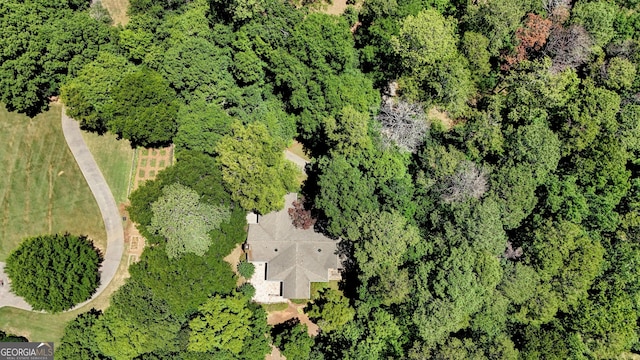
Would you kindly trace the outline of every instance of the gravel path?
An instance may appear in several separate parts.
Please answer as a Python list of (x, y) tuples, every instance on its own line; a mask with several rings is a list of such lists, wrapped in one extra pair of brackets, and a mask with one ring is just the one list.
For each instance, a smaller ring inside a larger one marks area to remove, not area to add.
[[(76, 305), (73, 309), (83, 306), (102, 293), (113, 278), (119, 266), (124, 249), (124, 235), (121, 217), (117, 205), (109, 187), (84, 141), (78, 122), (68, 117), (63, 108), (62, 113), (62, 127), (65, 139), (96, 200), (103, 218), (107, 237), (107, 246), (102, 265), (100, 269), (101, 273), (100, 284), (92, 298), (83, 303)], [(0, 307), (9, 306), (27, 310), (33, 310), (23, 299), (9, 292), (10, 285), (4, 271), (4, 263), (0, 263), (0, 278), (4, 283), (0, 288)]]

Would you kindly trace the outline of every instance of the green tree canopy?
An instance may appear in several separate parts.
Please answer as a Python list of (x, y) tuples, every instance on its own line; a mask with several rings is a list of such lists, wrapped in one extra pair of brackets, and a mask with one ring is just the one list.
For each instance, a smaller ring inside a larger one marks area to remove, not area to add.
[(241, 297), (223, 297), (216, 294), (201, 306), (198, 313), (189, 323), (190, 331), (188, 350), (202, 352), (207, 352), (215, 349), (226, 350), (234, 354), (238, 354), (242, 352), (245, 340), (250, 337), (251, 331), (252, 311), (246, 307), (246, 301)]
[(200, 256), (204, 255), (211, 243), (208, 232), (219, 227), (222, 222), (228, 220), (230, 214), (228, 208), (201, 203), (199, 195), (195, 191), (177, 183), (168, 186), (163, 189), (163, 194), (158, 200), (151, 204), (153, 215), (149, 229), (162, 235), (167, 239), (166, 250), (170, 258), (178, 257), (185, 253), (193, 253)]
[(231, 125), (231, 134), (227, 135), (220, 140), (215, 148), (219, 156), (218, 160), (222, 169), (222, 178), (233, 199), (239, 203), (243, 208), (250, 211), (255, 210), (263, 214), (280, 209), (284, 206), (284, 195), (295, 189), (295, 177), (298, 172), (293, 164), (285, 159), (283, 154), (284, 144), (270, 136), (264, 124), (257, 122), (243, 126), (237, 122)]
[(166, 80), (157, 72), (144, 67), (134, 72), (126, 75), (113, 89), (112, 101), (105, 110), (108, 119), (107, 124), (109, 131), (131, 141), (133, 145), (154, 146), (165, 144), (171, 141), (177, 130), (177, 125), (176, 121), (179, 105), (175, 98), (175, 93), (169, 86)]
[(36, 310), (43, 310), (56, 313), (71, 308), (75, 305), (89, 299), (98, 286), (100, 279), (98, 269), (103, 259), (100, 252), (86, 236), (75, 236), (67, 234), (58, 234), (54, 235), (43, 235), (25, 239), (16, 250), (9, 255), (5, 270), (12, 282), (12, 289), (17, 295), (22, 297)]
[(100, 52), (94, 61), (84, 66), (75, 77), (65, 83), (61, 89), (61, 97), (67, 108), (67, 114), (78, 121), (84, 129), (101, 133), (107, 131), (107, 115), (105, 111), (107, 106), (112, 99), (114, 89), (126, 75), (134, 70), (133, 66), (123, 57), (107, 52)]

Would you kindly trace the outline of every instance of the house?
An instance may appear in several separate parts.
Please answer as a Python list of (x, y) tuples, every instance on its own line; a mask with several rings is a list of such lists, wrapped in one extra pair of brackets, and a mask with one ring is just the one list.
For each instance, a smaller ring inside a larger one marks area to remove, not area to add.
[(288, 299), (310, 299), (310, 282), (325, 282), (338, 278), (340, 263), (337, 253), (337, 242), (311, 229), (299, 229), (294, 227), (288, 211), (298, 196), (294, 193), (288, 193), (285, 198), (285, 209), (262, 216), (249, 215), (247, 219), (252, 219), (249, 225), (247, 244), (247, 259), (256, 266), (256, 272), (250, 281), (256, 288), (256, 295), (253, 300), (260, 302), (279, 302)]

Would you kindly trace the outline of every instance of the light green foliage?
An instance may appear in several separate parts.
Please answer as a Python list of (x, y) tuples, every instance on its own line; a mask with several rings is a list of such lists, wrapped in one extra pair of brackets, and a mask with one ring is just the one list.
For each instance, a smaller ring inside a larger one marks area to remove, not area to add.
[(173, 137), (177, 129), (176, 119), (179, 106), (175, 98), (175, 94), (165, 79), (158, 73), (145, 67), (132, 73), (125, 75), (119, 83), (113, 90), (112, 101), (108, 105), (105, 111), (108, 115), (107, 128), (112, 132), (131, 141), (133, 145), (151, 146), (168, 143)]
[(489, 42), (488, 38), (479, 33), (469, 31), (464, 33), (461, 46), (463, 54), (469, 62), (469, 66), (471, 70), (473, 78), (476, 82), (480, 81), (484, 77), (491, 71), (490, 54), (488, 50)]
[[(80, 314), (73, 320), (68, 323), (65, 328), (63, 337), (60, 342), (59, 346), (55, 350), (55, 356), (64, 359), (92, 360), (97, 359), (101, 359), (103, 355), (101, 354), (96, 341), (95, 334), (92, 329), (97, 320), (103, 313), (92, 308), (90, 311)], [(0, 337), (0, 340), (5, 341), (5, 340)]]
[(313, 338), (308, 335), (307, 326), (303, 324), (298, 323), (290, 327), (287, 327), (281, 332), (276, 335), (273, 343), (281, 350), (283, 355), (288, 359), (308, 359), (314, 342)]
[(503, 216), (503, 223), (507, 229), (512, 229), (517, 227), (523, 219), (527, 217), (533, 210), (537, 201), (535, 191), (538, 184), (533, 174), (531, 167), (527, 165), (521, 164), (514, 167), (504, 167), (494, 174), (491, 184), (491, 188), (496, 200), (499, 204), (502, 210)]
[(531, 244), (528, 248), (531, 254), (528, 258), (528, 264), (534, 267), (539, 277), (540, 281), (532, 298), (537, 301), (524, 301), (516, 317), (523, 323), (541, 324), (551, 321), (557, 311), (567, 311), (577, 305), (586, 295), (601, 267), (603, 261), (604, 251), (598, 240), (590, 238), (588, 233), (578, 225), (567, 222), (561, 222), (555, 226), (549, 223), (540, 226), (534, 231)]
[(290, 47), (293, 55), (313, 69), (327, 73), (335, 73), (354, 68), (356, 57), (353, 39), (349, 31), (349, 26), (344, 19), (321, 13), (313, 12), (305, 17), (303, 21), (297, 24), (292, 35), (291, 43)]
[[(162, 25), (166, 30), (170, 36), (167, 40), (166, 46), (170, 49), (175, 46), (179, 47), (184, 43), (196, 38), (201, 39), (210, 39), (211, 31), (207, 17), (211, 10), (211, 6), (208, 0), (193, 0), (188, 2), (179, 12), (173, 12), (167, 15), (166, 21)], [(173, 4), (178, 4), (182, 0), (177, 1), (168, 1)]]
[(51, 312), (58, 312), (69, 309), (75, 305), (89, 299), (98, 286), (100, 280), (98, 270), (103, 258), (99, 251), (94, 247), (92, 242), (84, 236), (58, 235), (43, 235), (25, 239), (8, 257), (5, 270), (12, 282), (11, 290), (26, 300), (34, 310), (43, 310)]
[(510, 90), (506, 95), (506, 104), (502, 104), (508, 112), (507, 119), (512, 122), (520, 121), (535, 122), (547, 117), (548, 113), (555, 113), (560, 109), (564, 109), (570, 101), (574, 103), (576, 98), (580, 99), (584, 96), (579, 93), (580, 80), (575, 70), (569, 68), (557, 74), (549, 70), (553, 63), (546, 57), (542, 62), (532, 62), (524, 61), (518, 65), (524, 71), (512, 72), (506, 78), (507, 86)]
[(197, 99), (214, 99), (215, 104), (220, 104), (227, 93), (234, 89), (235, 85), (232, 75), (228, 70), (232, 62), (230, 57), (222, 50), (206, 39), (195, 37), (178, 41), (164, 53), (160, 71), (182, 98), (187, 102), (191, 102)]
[(107, 125), (107, 116), (105, 112), (107, 105), (112, 99), (114, 89), (125, 76), (133, 71), (133, 66), (123, 57), (106, 52), (100, 52), (94, 61), (86, 65), (79, 71), (78, 75), (63, 85), (61, 89), (61, 97), (67, 108), (67, 114), (80, 122), (83, 128), (93, 131), (100, 132), (106, 131)]
[(139, 30), (125, 29), (119, 33), (120, 40), (119, 43), (127, 53), (128, 59), (139, 64), (143, 62), (151, 62), (155, 56), (158, 56), (159, 49), (154, 47), (153, 42), (154, 34), (148, 31), (137, 29)]
[(252, 311), (246, 307), (246, 300), (240, 297), (223, 297), (219, 295), (214, 295), (200, 307), (198, 314), (188, 323), (191, 330), (188, 348), (190, 351), (207, 352), (215, 349), (226, 350), (234, 354), (239, 354), (243, 349), (245, 341), (251, 335), (251, 323)]
[(580, 223), (589, 215), (589, 208), (585, 195), (580, 187), (577, 183), (577, 178), (573, 176), (562, 177), (554, 176), (549, 179), (545, 185), (547, 192), (546, 205), (552, 213), (556, 216), (558, 220), (563, 219), (576, 223)]
[(420, 71), (422, 67), (435, 65), (436, 63), (448, 61), (456, 57), (457, 51), (457, 40), (455, 32), (456, 26), (456, 22), (451, 19), (447, 19), (434, 9), (422, 10), (417, 16), (409, 15), (403, 20), (399, 35), (390, 39), (395, 51), (402, 57), (404, 66), (415, 71)]
[(537, 272), (530, 266), (518, 262), (517, 264), (511, 265), (509, 270), (505, 271), (503, 279), (499, 287), (501, 291), (513, 304), (518, 305), (524, 304), (527, 301), (535, 294), (535, 290), (540, 282), (540, 278)]
[(282, 152), (284, 145), (269, 134), (265, 125), (259, 122), (252, 123), (244, 126), (237, 122), (231, 125), (231, 134), (223, 137), (214, 148), (219, 155), (219, 162), (222, 168), (222, 178), (233, 199), (239, 203), (246, 210), (256, 210), (262, 214), (281, 209), (284, 205), (284, 195), (294, 190), (297, 171), (293, 164), (286, 160)]
[(630, 187), (629, 180), (631, 173), (626, 166), (629, 155), (618, 139), (612, 136), (604, 136), (599, 138), (596, 145), (589, 149), (584, 151), (572, 159), (574, 165), (577, 184), (582, 185), (582, 191), (590, 211), (590, 215), (585, 225), (591, 228), (613, 231), (618, 224), (619, 218), (615, 209)]
[(417, 227), (410, 225), (402, 215), (396, 212), (377, 213), (363, 214), (357, 222), (359, 228), (353, 229), (349, 233), (357, 233), (357, 237), (350, 239), (356, 241), (354, 256), (361, 270), (359, 278), (364, 284), (368, 285), (369, 296), (380, 299), (384, 305), (388, 305), (405, 302), (411, 290), (411, 285), (407, 270), (400, 268), (407, 259), (409, 253), (416, 253), (415, 249), (422, 240)]
[(556, 169), (560, 159), (560, 148), (561, 144), (557, 135), (550, 130), (545, 123), (540, 120), (532, 124), (518, 128), (511, 141), (510, 148), (514, 150), (510, 154), (509, 161), (513, 164), (528, 164), (537, 183), (541, 184), (545, 182), (548, 174)]
[(349, 303), (349, 299), (343, 295), (340, 291), (329, 288), (321, 291), (319, 298), (314, 301), (310, 306), (310, 310), (306, 312), (311, 319), (313, 319), (324, 332), (328, 332), (341, 329), (344, 325), (352, 321), (355, 315), (355, 310)]
[(616, 14), (616, 6), (612, 3), (604, 1), (578, 1), (572, 10), (572, 21), (577, 24), (583, 25), (586, 30), (590, 33), (595, 40), (596, 45), (603, 47), (615, 36), (614, 21)]
[(92, 329), (96, 337), (96, 342), (101, 353), (117, 360), (132, 359), (142, 354), (157, 351), (177, 351), (176, 337), (181, 327), (179, 322), (171, 314), (165, 301), (157, 296), (147, 287), (134, 279), (130, 279), (112, 298), (110, 307), (106, 310), (103, 316), (98, 319)]
[(446, 19), (434, 9), (422, 10), (417, 16), (410, 15), (404, 19), (398, 36), (391, 39), (392, 44), (397, 55), (401, 58), (406, 75), (400, 81), (401, 89), (404, 95), (415, 100), (425, 100), (434, 97), (450, 111), (456, 114), (462, 114), (466, 109), (465, 102), (473, 92), (473, 86), (470, 79), (471, 74), (468, 68), (468, 61), (458, 53), (457, 48), (456, 22), (452, 19)]
[(233, 72), (236, 78), (242, 83), (249, 84), (257, 82), (264, 77), (264, 64), (254, 51), (250, 50), (246, 51), (238, 52), (234, 54), (233, 68)]
[[(402, 334), (402, 330), (394, 316), (384, 309), (377, 308), (358, 322), (354, 322), (348, 323), (344, 332), (352, 337), (357, 334), (356, 329), (360, 334), (360, 339), (352, 345), (343, 358), (354, 359), (376, 359), (389, 357), (396, 358), (401, 357), (400, 352), (400, 345), (403, 341)], [(358, 340), (357, 338), (352, 340)]]
[(585, 81), (576, 101), (567, 104), (565, 118), (567, 118), (561, 129), (561, 139), (565, 143), (564, 156), (567, 152), (583, 150), (593, 142), (598, 134), (602, 131), (607, 131), (611, 132), (616, 130), (617, 124), (615, 117), (620, 108), (620, 96), (614, 92), (594, 86), (592, 82)]
[(627, 59), (619, 57), (615, 57), (609, 61), (606, 70), (606, 77), (604, 81), (605, 85), (610, 89), (616, 91), (629, 89), (633, 84), (636, 74), (636, 65)]
[(211, 205), (200, 202), (200, 197), (195, 191), (180, 184), (173, 184), (163, 188), (163, 194), (158, 200), (151, 204), (151, 209), (153, 213), (149, 230), (160, 234), (166, 238), (166, 251), (170, 258), (178, 257), (185, 253), (192, 253), (201, 256), (207, 251), (211, 243), (209, 231), (218, 228), (220, 224), (228, 219), (230, 214), (228, 209), (224, 207)]
[(325, 119), (324, 125), (327, 136), (327, 142), (332, 151), (345, 156), (356, 156), (361, 152), (372, 149), (373, 145), (369, 133), (370, 116), (366, 113), (359, 112), (351, 106), (346, 106), (336, 118), (330, 117)]
[[(447, 256), (435, 265), (427, 263), (418, 266), (417, 285), (418, 306), (416, 307), (412, 318), (419, 331), (420, 336), (425, 343), (431, 346), (445, 339), (451, 332), (455, 332), (468, 326), (470, 317), (481, 309), (487, 298), (492, 293), (500, 278), (500, 271), (498, 259), (489, 255), (478, 257), (467, 244), (456, 247), (450, 247), (447, 252)], [(446, 234), (447, 238), (453, 237), (453, 234)]]
[(418, 230), (415, 226), (409, 225), (404, 217), (397, 213), (382, 212), (365, 214), (358, 221), (358, 231), (357, 238), (351, 239), (357, 242), (354, 255), (362, 272), (361, 278), (364, 282), (373, 277), (380, 277), (384, 283), (386, 277), (397, 270), (404, 262), (407, 251), (418, 244), (421, 240)]
[(500, 50), (508, 46), (517, 28), (521, 25), (521, 21), (529, 9), (530, 1), (508, 0), (490, 0), (471, 4), (467, 8), (466, 20), (471, 24), (472, 29), (486, 36), (489, 40), (489, 45), (488, 50), (492, 56), (498, 56)]
[(619, 128), (618, 131), (621, 136), (621, 142), (629, 151), (637, 151), (640, 147), (640, 106), (630, 104), (623, 107), (618, 115)]

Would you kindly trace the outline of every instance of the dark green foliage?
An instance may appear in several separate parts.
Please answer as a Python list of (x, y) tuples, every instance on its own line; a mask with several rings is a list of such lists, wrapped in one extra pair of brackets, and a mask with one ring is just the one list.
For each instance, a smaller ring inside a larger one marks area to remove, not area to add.
[(59, 88), (69, 75), (75, 74), (82, 66), (96, 57), (100, 48), (110, 41), (111, 33), (107, 25), (90, 17), (88, 11), (80, 11), (88, 6), (88, 2), (54, 2), (43, 0), (18, 1), (10, 0), (0, 4), (0, 67), (0, 100), (5, 103), (9, 109), (25, 113), (32, 116), (47, 108), (49, 97), (59, 94)]
[(102, 314), (100, 310), (91, 309), (90, 311), (80, 314), (73, 320), (66, 325), (64, 334), (60, 344), (56, 349), (54, 354), (62, 359), (75, 359), (84, 360), (107, 359), (100, 351), (96, 342), (95, 334), (92, 328), (98, 319)]
[[(140, 259), (144, 260), (131, 267), (130, 272), (137, 279), (148, 286), (155, 294), (165, 300), (171, 311), (176, 317), (181, 318), (191, 313), (213, 293), (225, 294), (231, 292), (235, 286), (235, 279), (228, 264), (217, 257), (217, 252), (211, 250), (203, 256), (198, 256), (191, 254), (186, 254), (179, 258), (169, 259), (162, 248), (147, 248)], [(213, 243), (212, 248), (219, 244)], [(189, 293), (188, 298), (183, 295)]]
[(314, 342), (313, 338), (308, 335), (307, 330), (307, 326), (294, 321), (292, 321), (279, 325), (274, 330), (274, 343), (281, 351), (284, 356), (289, 359), (308, 359)]
[(251, 263), (246, 261), (242, 261), (238, 263), (237, 268), (239, 274), (243, 277), (247, 279), (251, 278), (255, 271), (255, 266)]
[(240, 293), (248, 299), (252, 299), (256, 292), (256, 290), (254, 286), (249, 283), (244, 283), (238, 288), (238, 292)]
[(105, 112), (107, 117), (107, 128), (112, 132), (131, 141), (134, 146), (157, 146), (169, 143), (177, 131), (177, 125), (176, 121), (179, 105), (175, 98), (175, 94), (169, 87), (166, 80), (158, 73), (145, 67), (133, 73), (125, 75), (119, 83), (113, 90), (112, 101), (106, 108)]
[(12, 335), (0, 330), (0, 342), (27, 342), (29, 341), (26, 337)]
[(86, 236), (58, 235), (44, 235), (25, 239), (17, 249), (13, 251), (7, 259), (7, 264), (5, 270), (12, 281), (12, 289), (17, 295), (21, 296), (36, 310), (43, 310), (51, 312), (60, 312), (88, 299), (98, 286), (100, 280), (98, 269), (103, 259), (100, 252)]

